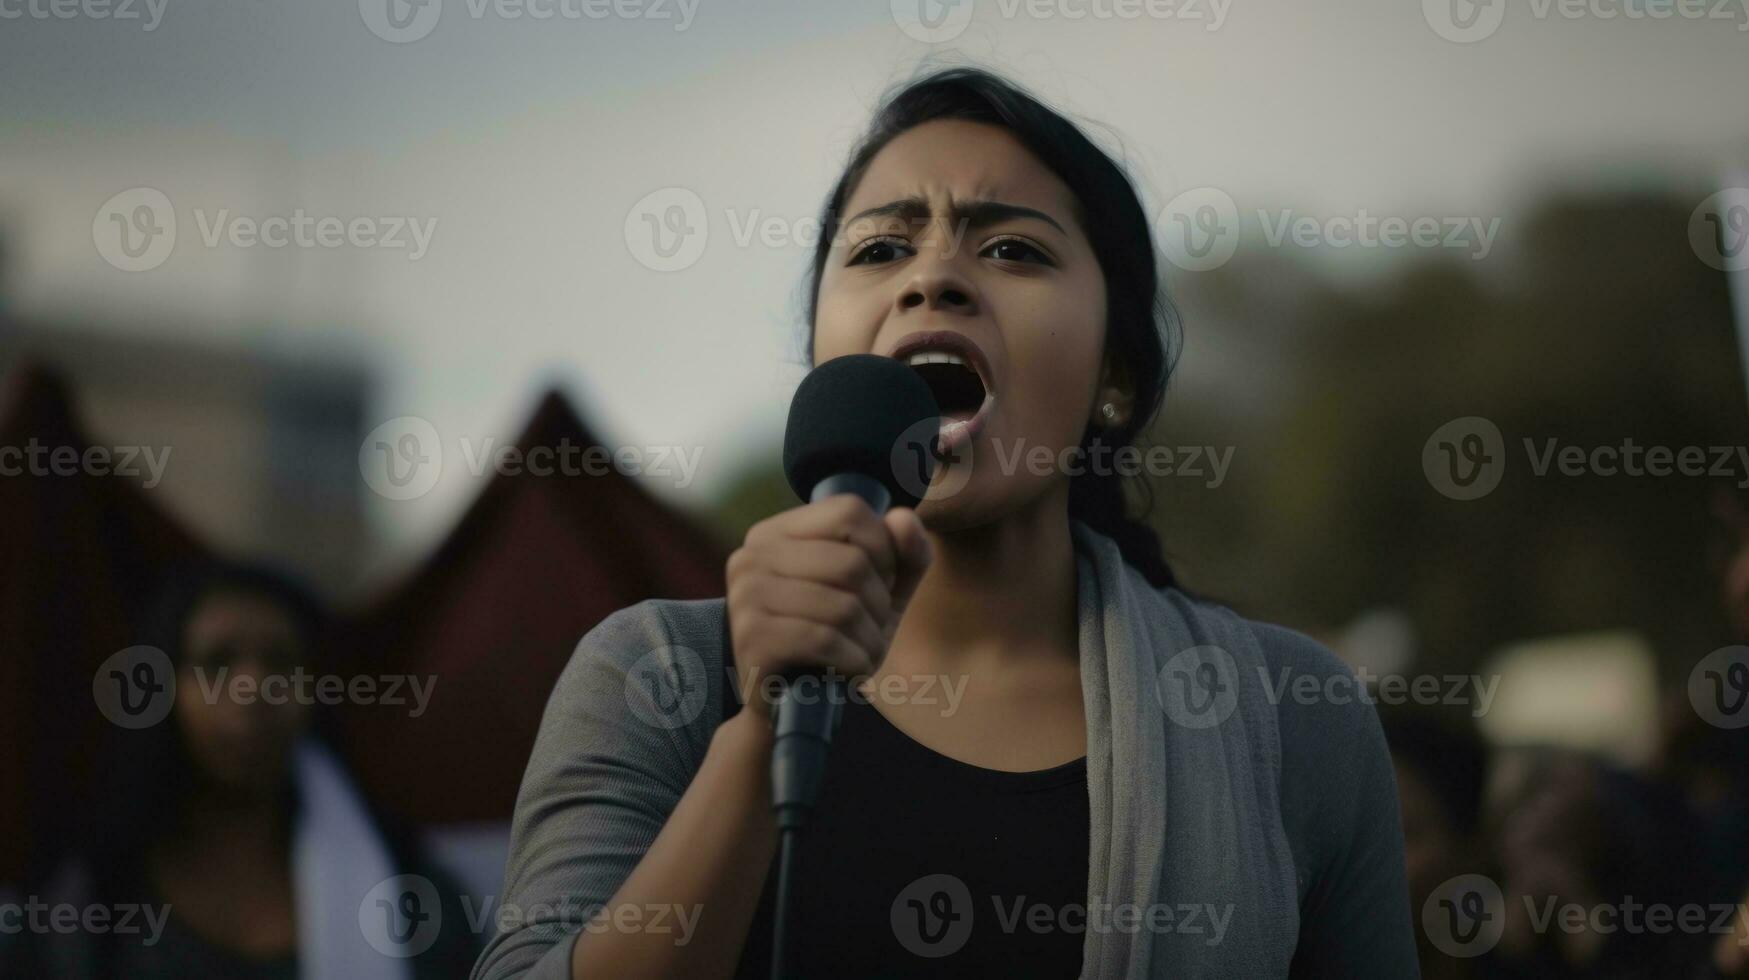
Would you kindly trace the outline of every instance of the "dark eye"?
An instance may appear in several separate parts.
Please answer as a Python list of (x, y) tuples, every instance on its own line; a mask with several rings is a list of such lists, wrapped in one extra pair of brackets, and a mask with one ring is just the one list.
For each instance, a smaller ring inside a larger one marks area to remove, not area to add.
[(1023, 240), (1017, 239), (1002, 239), (994, 242), (985, 248), (982, 254), (995, 259), (1051, 265), (1051, 260), (1042, 250)]
[(904, 254), (911, 254), (911, 247), (902, 239), (882, 237), (869, 240), (860, 247), (846, 264), (850, 265), (863, 264), (879, 264), (892, 261)]

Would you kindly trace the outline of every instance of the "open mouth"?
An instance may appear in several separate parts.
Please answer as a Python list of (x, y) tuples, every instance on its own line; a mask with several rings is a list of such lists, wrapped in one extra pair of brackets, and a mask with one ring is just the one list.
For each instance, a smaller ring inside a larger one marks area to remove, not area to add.
[(940, 411), (941, 427), (937, 452), (944, 455), (975, 438), (994, 404), (994, 393), (987, 381), (989, 370), (980, 350), (960, 334), (939, 332), (905, 338), (893, 355), (915, 370), (930, 388)]
[(925, 352), (911, 355), (908, 363), (929, 386), (934, 395), (944, 421), (965, 421), (970, 419), (982, 405), (986, 392), (984, 384), (977, 374), (959, 355), (941, 352)]

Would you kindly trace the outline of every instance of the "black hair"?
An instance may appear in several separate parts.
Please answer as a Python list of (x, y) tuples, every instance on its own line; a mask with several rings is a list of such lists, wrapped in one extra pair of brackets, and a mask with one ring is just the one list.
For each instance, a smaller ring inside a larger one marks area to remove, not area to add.
[[(1077, 217), (1103, 273), (1107, 299), (1106, 351), (1135, 385), (1134, 410), (1122, 424), (1106, 428), (1089, 423), (1080, 440), (1082, 452), (1108, 452), (1130, 445), (1158, 414), (1178, 348), (1180, 329), (1177, 313), (1165, 291), (1147, 216), (1131, 181), (1119, 164), (1091, 141), (1074, 123), (1009, 81), (981, 68), (955, 67), (935, 71), (900, 88), (883, 101), (825, 203), (807, 285), (804, 357), (813, 364), (813, 334), (821, 278), (830, 245), (839, 230), (845, 204), (876, 154), (896, 136), (923, 123), (943, 118), (983, 122), (1006, 129), (1073, 191), (1078, 207)], [(1070, 479), (1069, 514), (1116, 541), (1124, 559), (1158, 587), (1176, 585), (1157, 534), (1144, 520), (1153, 503), (1150, 485), (1138, 482), (1145, 502), (1140, 517), (1127, 515), (1122, 476), (1108, 467), (1089, 467)]]

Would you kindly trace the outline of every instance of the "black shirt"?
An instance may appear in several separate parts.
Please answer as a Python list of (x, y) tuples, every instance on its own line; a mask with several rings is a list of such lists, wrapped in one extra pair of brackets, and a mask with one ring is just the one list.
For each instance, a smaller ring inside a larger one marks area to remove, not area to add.
[[(1085, 758), (1040, 772), (1012, 773), (986, 769), (941, 756), (898, 730), (871, 705), (854, 698), (847, 702), (818, 807), (797, 848), (788, 936), (791, 977), (1078, 977), (1088, 892), (1090, 824)], [(1289, 978), (1347, 977), (1351, 980), (1403, 980), (1417, 975), (1412, 946), (1399, 941), (1409, 916), (1394, 776), (1376, 716), (1369, 706), (1288, 697), (1277, 705), (1282, 761), (1279, 794), (1282, 823), (1295, 864), (1301, 925)], [(1326, 650), (1302, 635), (1271, 624), (1255, 623), (1273, 677), (1283, 670), (1317, 676), (1352, 675)], [(774, 861), (743, 949), (736, 980), (768, 979), (778, 863)], [(1181, 931), (1214, 936), (1218, 924), (1184, 922)], [(1369, 752), (1341, 752), (1335, 747), (1360, 745)]]
[[(1088, 897), (1090, 819), (1085, 758), (1041, 771), (1011, 772), (982, 768), (941, 755), (908, 737), (861, 698), (848, 700), (818, 804), (797, 845), (788, 933), (790, 975), (797, 978), (1076, 977), (1082, 965), (1082, 910)], [(763, 980), (769, 977), (777, 862), (773, 863), (736, 977)]]

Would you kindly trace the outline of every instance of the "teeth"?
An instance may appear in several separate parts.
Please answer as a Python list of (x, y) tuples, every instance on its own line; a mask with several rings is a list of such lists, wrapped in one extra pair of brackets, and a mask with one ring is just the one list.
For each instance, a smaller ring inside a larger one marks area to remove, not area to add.
[(964, 358), (956, 354), (947, 352), (918, 352), (909, 356), (906, 362), (908, 366), (917, 366), (923, 364), (940, 363), (966, 366), (967, 362)]

